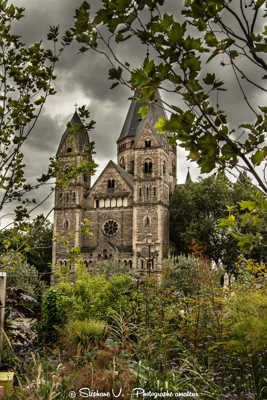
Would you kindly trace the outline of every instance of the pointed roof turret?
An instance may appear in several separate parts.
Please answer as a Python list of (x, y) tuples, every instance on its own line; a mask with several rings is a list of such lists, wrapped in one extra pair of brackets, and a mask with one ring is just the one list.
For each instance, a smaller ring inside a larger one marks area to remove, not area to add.
[(186, 178), (185, 184), (189, 184), (193, 182), (192, 181), (190, 173), (190, 169), (188, 166), (188, 170)]
[(58, 149), (57, 154), (61, 151), (60, 150), (68, 135), (72, 135), (77, 139), (78, 147), (79, 150), (83, 148), (85, 143), (89, 143), (89, 140), (87, 132), (81, 120), (77, 111), (76, 109), (71, 120), (67, 125), (67, 127), (63, 135), (62, 136)]
[[(143, 102), (136, 100), (137, 97), (139, 97), (138, 91), (136, 89), (135, 97), (132, 101), (129, 108), (124, 124), (119, 137), (117, 143), (128, 137), (136, 138), (139, 132), (144, 126), (146, 122), (149, 122), (153, 132), (156, 134), (161, 144), (164, 135), (157, 134), (157, 129), (154, 128), (154, 126), (157, 122), (159, 118), (166, 118), (166, 116), (162, 104), (159, 92), (157, 91), (156, 99), (153, 103)], [(141, 114), (138, 113), (139, 109), (144, 106), (148, 106), (148, 112), (146, 117), (142, 120)]]

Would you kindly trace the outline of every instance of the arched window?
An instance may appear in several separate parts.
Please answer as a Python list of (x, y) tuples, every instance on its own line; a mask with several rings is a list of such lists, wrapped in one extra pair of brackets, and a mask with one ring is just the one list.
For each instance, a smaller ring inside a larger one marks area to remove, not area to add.
[(69, 222), (70, 221), (66, 220), (64, 222), (64, 228), (66, 231), (69, 227)]
[(70, 147), (68, 147), (67, 150), (68, 153), (72, 152), (72, 148)]
[(151, 140), (145, 140), (145, 147), (147, 148), (151, 147)]
[(155, 198), (157, 194), (156, 187), (153, 187), (153, 194)]
[(68, 203), (69, 199), (69, 193), (67, 191), (66, 196), (66, 200)]
[(140, 186), (139, 191), (139, 198), (141, 201), (142, 197), (142, 189)]
[(132, 260), (129, 260), (129, 268), (132, 269)]
[(163, 175), (166, 175), (166, 163), (167, 162), (163, 161)]
[(73, 201), (76, 201), (76, 192), (74, 192), (72, 193)]
[(125, 169), (125, 162), (124, 157), (121, 157), (120, 162), (120, 164), (121, 168)]
[(134, 160), (131, 160), (130, 162), (129, 173), (133, 175), (134, 173)]
[(144, 164), (144, 173), (147, 174), (152, 174), (152, 162), (150, 161), (146, 161)]

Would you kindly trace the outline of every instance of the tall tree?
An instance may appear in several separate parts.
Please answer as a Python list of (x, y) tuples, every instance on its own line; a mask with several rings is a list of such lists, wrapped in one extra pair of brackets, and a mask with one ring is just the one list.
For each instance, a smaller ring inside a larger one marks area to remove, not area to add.
[[(189, 254), (192, 241), (195, 240), (203, 246), (203, 253), (217, 264), (223, 263), (229, 272), (235, 271), (235, 264), (241, 251), (238, 245), (238, 240), (227, 231), (217, 229), (218, 224), (222, 218), (227, 218), (229, 214), (229, 208), (238, 201), (249, 201), (254, 194), (258, 191), (248, 180), (246, 184), (238, 181), (235, 183), (230, 182), (223, 174), (217, 176), (213, 176), (203, 179), (196, 183), (192, 182), (182, 185), (177, 186), (171, 197), (170, 204), (170, 218), (172, 222), (170, 234), (174, 248), (175, 254)], [(256, 245), (252, 252), (250, 250), (249, 256), (257, 260), (261, 259), (261, 250)], [(243, 226), (243, 232), (251, 235), (255, 235), (255, 227)], [(267, 226), (265, 222), (265, 226), (258, 229), (259, 232), (266, 230)], [(239, 206), (239, 213), (243, 211)]]
[(43, 215), (38, 215), (31, 223), (23, 224), (23, 228), (21, 231), (17, 226), (0, 231), (0, 267), (6, 267), (15, 266), (17, 262), (16, 260), (23, 260), (30, 265), (35, 267), (43, 280), (50, 282), (50, 278), (52, 257), (52, 238), (53, 234), (52, 225)]
[[(0, 47), (1, 51), (0, 60), (0, 158), (0, 211), (4, 211), (6, 204), (15, 201), (23, 200), (23, 204), (17, 208), (16, 213), (19, 219), (25, 212), (26, 200), (23, 196), (42, 182), (36, 182), (35, 186), (26, 181), (24, 174), (23, 145), (32, 133), (48, 96), (55, 94), (54, 83), (55, 78), (54, 71), (55, 65), (58, 60), (59, 51), (56, 50), (56, 43), (58, 39), (58, 27), (51, 27), (47, 39), (52, 42), (54, 50), (45, 49), (41, 41), (28, 46), (24, 44), (19, 36), (15, 34), (16, 25), (23, 17), (24, 9), (15, 6), (6, 0), (0, 3)], [(49, 178), (53, 170), (49, 170)]]
[[(12, 202), (17, 205), (15, 209), (16, 221), (22, 221), (29, 213), (29, 207), (36, 208), (34, 199), (26, 198), (29, 192), (48, 182), (50, 178), (56, 175), (58, 168), (56, 159), (52, 159), (48, 168), (35, 182), (30, 182), (25, 178), (24, 147), (30, 136), (34, 134), (35, 127), (44, 105), (48, 97), (55, 94), (55, 82), (56, 77), (54, 73), (55, 67), (63, 50), (69, 44), (68, 37), (60, 40), (60, 46), (56, 46), (59, 40), (59, 26), (51, 26), (47, 37), (48, 43), (46, 48), (42, 40), (28, 46), (23, 43), (20, 36), (15, 34), (17, 25), (23, 17), (24, 8), (18, 7), (6, 0), (0, 2), (0, 208), (1, 218), (7, 214), (6, 206)], [(79, 111), (87, 129), (91, 129), (93, 124), (89, 119), (89, 114), (85, 107), (81, 107)], [(90, 171), (94, 168), (89, 165)], [(73, 169), (72, 174), (76, 173)]]
[[(246, 84), (252, 86), (260, 93), (266, 93), (264, 82), (267, 77), (267, 30), (262, 23), (266, 14), (264, 7), (264, 0), (241, 0), (237, 3), (230, 0), (185, 0), (183, 12), (184, 22), (178, 21), (175, 16), (164, 11), (165, 0), (112, 0), (103, 2), (96, 15), (90, 15), (90, 5), (85, 0), (76, 11), (74, 28), (66, 34), (68, 38), (75, 37), (82, 45), (80, 52), (92, 50), (105, 55), (112, 65), (108, 77), (114, 81), (112, 88), (119, 83), (125, 84), (134, 89), (139, 88), (141, 95), (140, 101), (156, 101), (156, 92), (158, 88), (177, 95), (177, 103), (164, 103), (166, 110), (170, 112), (170, 118), (160, 120), (157, 126), (161, 132), (174, 132), (173, 140), (179, 140), (184, 148), (189, 151), (189, 159), (197, 161), (203, 173), (210, 172), (217, 168), (232, 170), (235, 166), (246, 171), (253, 176), (261, 190), (267, 194), (266, 165), (267, 148), (265, 143), (267, 124), (267, 107), (259, 105), (255, 108), (246, 93)], [(226, 110), (225, 103), (219, 95), (222, 91), (231, 91), (233, 87), (227, 88), (225, 81), (225, 69), (230, 67), (241, 93), (240, 102), (253, 115), (244, 123), (243, 119), (233, 125)], [(141, 67), (132, 70), (129, 63), (121, 60), (117, 51), (119, 44), (135, 38), (150, 49), (151, 60), (148, 53)], [(215, 72), (210, 72), (208, 68), (212, 60), (219, 59), (220, 65)], [(176, 106), (181, 99), (184, 104), (180, 107)], [(145, 106), (140, 112), (144, 115), (146, 111)], [(252, 67), (249, 74), (248, 64)], [(262, 166), (262, 173), (257, 167)]]

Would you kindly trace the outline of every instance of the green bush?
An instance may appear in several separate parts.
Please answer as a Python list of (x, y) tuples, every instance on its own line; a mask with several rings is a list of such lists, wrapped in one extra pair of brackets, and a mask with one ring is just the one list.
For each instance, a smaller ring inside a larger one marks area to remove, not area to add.
[(172, 257), (163, 261), (163, 276), (162, 283), (163, 287), (174, 287), (185, 295), (193, 296), (199, 294), (200, 291), (207, 288), (210, 284), (215, 285), (219, 285), (219, 275), (221, 271), (215, 272), (217, 271), (211, 269), (210, 261), (190, 255), (186, 256), (180, 255), (177, 257)]
[(39, 339), (47, 343), (56, 341), (58, 337), (58, 333), (55, 328), (55, 326), (61, 326), (66, 316), (66, 311), (62, 307), (63, 301), (65, 294), (63, 289), (59, 287), (51, 287), (45, 294), (43, 298), (42, 304), (41, 319), (38, 325)]
[(15, 287), (23, 290), (27, 294), (35, 298), (39, 297), (44, 289), (44, 283), (40, 281), (40, 277), (38, 272), (36, 268), (25, 261), (21, 256), (12, 254), (12, 258), (6, 257), (8, 261), (6, 266), (2, 270), (7, 273), (7, 287)]
[(103, 321), (99, 321), (92, 319), (86, 319), (82, 320), (70, 320), (67, 324), (66, 329), (67, 337), (76, 344), (80, 342), (87, 345), (89, 341), (97, 342), (105, 338), (106, 325)]
[(113, 310), (125, 312), (129, 311), (129, 304), (127, 294), (131, 288), (133, 280), (129, 275), (115, 275), (108, 282), (103, 275), (91, 275), (82, 268), (78, 271), (75, 283), (61, 281), (47, 291), (43, 299), (41, 319), (39, 332), (42, 340), (55, 341), (58, 336), (54, 326), (58, 326), (62, 328), (68, 321), (75, 320), (81, 321), (89, 318), (109, 322)]
[(242, 286), (234, 288), (234, 293), (228, 297), (225, 308), (225, 323), (227, 327), (227, 333), (225, 345), (233, 351), (245, 354), (249, 353), (254, 354), (258, 353), (266, 349), (267, 331), (267, 295), (266, 288), (258, 289), (248, 289)]

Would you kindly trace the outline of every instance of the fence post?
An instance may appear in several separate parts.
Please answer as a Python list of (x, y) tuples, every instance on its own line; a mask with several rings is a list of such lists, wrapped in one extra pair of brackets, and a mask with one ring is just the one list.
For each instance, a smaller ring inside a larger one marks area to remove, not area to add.
[(6, 289), (6, 272), (0, 272), (0, 351), (2, 351), (3, 337), (4, 319), (5, 313), (5, 309)]

